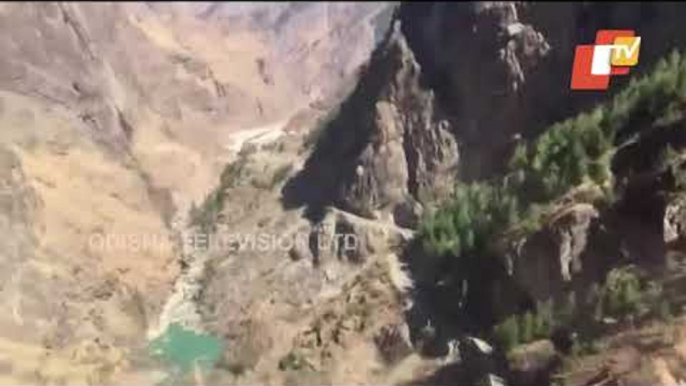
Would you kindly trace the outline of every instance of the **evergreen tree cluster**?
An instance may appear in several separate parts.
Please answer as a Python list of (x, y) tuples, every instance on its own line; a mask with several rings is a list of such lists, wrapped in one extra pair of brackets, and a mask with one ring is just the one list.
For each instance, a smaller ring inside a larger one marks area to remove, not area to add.
[[(650, 74), (634, 79), (608, 102), (573, 118), (554, 124), (533, 141), (520, 143), (515, 149), (504, 176), (495, 180), (456, 184), (453, 195), (436, 210), (427, 215), (421, 222), (417, 236), (426, 253), (446, 259), (453, 259), (466, 269), (458, 269), (449, 274), (460, 275), (459, 280), (469, 280), (474, 271), (479, 269), (480, 261), (487, 255), (485, 246), (506, 232), (525, 223), (536, 225), (542, 208), (571, 189), (583, 183), (592, 183), (602, 188), (609, 200), (614, 190), (610, 162), (617, 148), (640, 138), (642, 129), (657, 128), (683, 118), (681, 113), (686, 110), (686, 58), (676, 51), (660, 61)], [(616, 269), (611, 271), (592, 302), (591, 311), (599, 318), (605, 315), (617, 317), (634, 314), (647, 307), (666, 318), (670, 315), (670, 306), (658, 300), (657, 290), (648, 288), (629, 270)], [(548, 320), (547, 327), (555, 327), (554, 318), (561, 324), (566, 317), (558, 312), (553, 319), (552, 312), (544, 317), (535, 312), (512, 316), (496, 326), (493, 332), (497, 340), (507, 347), (544, 336), (540, 317)], [(671, 161), (678, 157), (668, 148), (665, 157)], [(473, 280), (483, 280), (484, 274), (479, 274)], [(686, 175), (679, 170), (679, 177)], [(523, 228), (535, 230), (535, 226)]]
[(634, 122), (647, 119), (653, 123), (675, 116), (686, 107), (686, 62), (676, 50), (668, 58), (660, 61), (653, 72), (637, 80), (632, 80), (627, 88), (617, 94), (611, 101), (592, 110), (552, 126), (532, 142), (519, 144), (515, 149), (504, 177), (495, 180), (456, 185), (454, 194), (433, 213), (425, 218), (420, 226), (418, 236), (428, 253), (440, 255), (452, 254), (456, 256), (478, 250), (485, 240), (495, 236), (520, 221), (527, 219), (532, 207), (547, 203), (585, 181), (611, 188), (612, 176), (609, 165), (614, 151), (619, 144), (618, 136), (628, 142), (636, 129)]
[(506, 228), (510, 224), (516, 222), (519, 214), (516, 196), (512, 194), (503, 188), (484, 183), (457, 184), (450, 200), (435, 213), (428, 216), (420, 225), (419, 236), (423, 241), (424, 248), (429, 253), (442, 256), (447, 255), (457, 257), (482, 250), (490, 237)]
[(611, 270), (602, 283), (593, 285), (586, 293), (586, 298), (578, 303), (574, 292), (570, 292), (557, 305), (551, 301), (540, 304), (533, 310), (511, 315), (493, 327), (492, 335), (496, 344), (506, 353), (518, 345), (527, 343), (540, 339), (549, 339), (557, 329), (575, 330), (581, 334), (581, 339), (592, 340), (594, 334), (603, 330), (605, 318), (612, 318), (619, 321), (638, 320), (644, 317), (655, 317), (668, 322), (672, 317), (672, 304), (664, 298), (662, 287), (654, 281), (646, 280), (634, 266), (623, 266)]
[(518, 345), (528, 343), (538, 339), (548, 339), (556, 326), (555, 322), (552, 302), (548, 301), (537, 306), (535, 311), (528, 311), (523, 314), (515, 314), (510, 316), (493, 328), (493, 337), (495, 342), (506, 352)]
[(681, 118), (686, 105), (686, 61), (678, 51), (674, 51), (668, 58), (660, 60), (652, 73), (637, 80), (633, 79), (627, 87), (616, 95), (613, 100), (590, 111), (553, 125), (530, 144), (522, 143), (517, 146), (510, 162), (510, 173), (520, 173), (525, 184), (527, 194), (540, 201), (550, 200), (564, 193), (571, 188), (586, 181), (591, 181), (601, 186), (611, 183), (611, 173), (609, 167), (609, 162), (615, 148), (623, 143), (634, 140), (644, 127), (656, 124), (665, 124)]

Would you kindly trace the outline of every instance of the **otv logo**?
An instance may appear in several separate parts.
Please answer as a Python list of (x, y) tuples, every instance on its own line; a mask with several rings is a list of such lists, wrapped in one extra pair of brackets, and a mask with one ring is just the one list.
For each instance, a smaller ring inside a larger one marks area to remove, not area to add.
[(609, 86), (611, 75), (625, 75), (630, 72), (630, 68), (638, 63), (641, 39), (633, 30), (599, 30), (596, 35), (595, 45), (578, 45), (576, 48), (572, 72), (571, 85), (571, 90), (606, 90)]

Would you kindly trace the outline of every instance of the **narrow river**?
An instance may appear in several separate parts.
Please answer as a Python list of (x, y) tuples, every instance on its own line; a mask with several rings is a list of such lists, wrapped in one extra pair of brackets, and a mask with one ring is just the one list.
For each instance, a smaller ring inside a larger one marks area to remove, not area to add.
[[(193, 239), (192, 234), (196, 230), (191, 227), (189, 219), (191, 203), (187, 202), (180, 205), (170, 224), (175, 243), (179, 246), (179, 255), (184, 267), (175, 281), (171, 294), (164, 304), (156, 324), (146, 331), (153, 355), (159, 355), (171, 365), (170, 377), (189, 372), (191, 366), (195, 367), (201, 360), (210, 368), (220, 359), (222, 351), (222, 342), (208, 334), (204, 327), (197, 301), (202, 293), (209, 253), (210, 252), (195, 248), (189, 241)], [(238, 153), (243, 146), (250, 143), (261, 145), (274, 141), (283, 134), (283, 128), (287, 121), (284, 121), (233, 133), (230, 144), (226, 149), (234, 154)], [(175, 382), (174, 377), (169, 380)]]

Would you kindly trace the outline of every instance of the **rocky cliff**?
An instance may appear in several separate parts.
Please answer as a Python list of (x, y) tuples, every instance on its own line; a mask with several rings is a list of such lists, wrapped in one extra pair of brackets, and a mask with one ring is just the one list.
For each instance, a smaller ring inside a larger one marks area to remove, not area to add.
[[(571, 116), (612, 95), (608, 93), (570, 93), (570, 71), (575, 45), (592, 43), (599, 28), (634, 28), (648, 41), (654, 42), (641, 53), (641, 64), (635, 73), (646, 71), (660, 58), (683, 44), (684, 36), (678, 31), (675, 5), (567, 3), (558, 5), (490, 2), (458, 4), (422, 4), (409, 2), (400, 6), (394, 20), (397, 26), (378, 47), (354, 93), (341, 107), (309, 161), (302, 179), (303, 189), (293, 183), (293, 206), (313, 201), (314, 206), (332, 203), (367, 217), (377, 210), (398, 214), (400, 223), (408, 223), (407, 217), (416, 217), (417, 203), (428, 203), (456, 178), (464, 181), (489, 177), (501, 172), (518, 140), (534, 138), (553, 123)], [(614, 77), (612, 91), (620, 90), (629, 77)]]
[[(394, 16), (393, 27), (378, 46), (354, 90), (325, 125), (301, 172), (285, 185), (283, 201), (286, 208), (306, 207), (309, 219), (318, 224), (329, 205), (372, 220), (420, 230), (433, 242), (444, 240), (445, 250), (432, 258), (421, 247), (404, 249), (418, 294), (429, 286), (428, 294), (414, 298), (426, 308), (418, 318), (416, 336), (423, 334), (422, 325), (447, 322), (434, 333), (455, 337), (454, 329), (488, 324), (551, 300), (559, 305), (580, 303), (618, 267), (635, 264), (648, 270), (660, 284), (673, 273), (661, 272), (669, 258), (680, 254), (679, 155), (683, 150), (679, 128), (683, 126), (677, 80), (681, 70), (680, 57), (669, 54), (686, 43), (676, 16), (684, 7), (663, 3), (592, 3), (532, 4), (509, 2), (401, 4)], [(628, 77), (614, 77), (609, 92), (572, 92), (569, 87), (575, 45), (593, 43), (597, 29), (635, 29), (645, 45), (640, 64)], [(461, 228), (467, 223), (496, 222), (501, 210), (511, 210), (498, 232)], [(472, 182), (476, 209), (470, 210), (465, 196), (450, 196), (455, 183), (463, 185)], [(466, 265), (477, 272), (468, 287), (459, 283)], [(512, 164), (517, 148), (531, 164), (520, 169)], [(438, 207), (439, 213), (455, 211), (455, 217), (432, 215), (432, 206), (447, 199), (448, 203)], [(660, 162), (670, 148), (675, 151), (667, 171)], [(478, 194), (497, 202), (494, 208), (483, 207)], [(597, 130), (602, 132), (596, 140), (588, 140)]]

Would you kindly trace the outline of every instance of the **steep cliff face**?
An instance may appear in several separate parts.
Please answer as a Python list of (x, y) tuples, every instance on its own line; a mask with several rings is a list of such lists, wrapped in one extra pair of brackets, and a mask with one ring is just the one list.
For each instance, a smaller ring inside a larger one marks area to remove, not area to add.
[[(396, 21), (383, 43), (375, 52), (363, 74), (355, 91), (343, 104), (336, 118), (324, 131), (307, 163), (303, 174), (287, 190), (286, 199), (296, 202), (311, 199), (318, 205), (334, 204), (359, 215), (372, 218), (379, 209), (392, 213), (404, 227), (416, 221), (415, 202), (418, 197), (434, 197), (447, 187), (455, 174), (458, 158), (456, 143), (449, 131), (449, 126), (442, 113), (434, 104), (435, 95), (420, 84), (420, 69)], [(307, 185), (300, 190), (300, 184)], [(308, 191), (314, 185), (315, 190)]]
[(427, 80), (452, 118), (463, 152), (462, 170), (465, 178), (480, 178), (498, 171), (507, 156), (514, 134), (531, 139), (552, 123), (574, 115), (609, 96), (627, 83), (629, 77), (615, 77), (609, 93), (573, 93), (569, 91), (570, 70), (576, 44), (592, 44), (598, 29), (634, 29), (647, 43), (641, 52), (641, 63), (632, 74), (641, 73), (674, 48), (682, 47), (685, 42), (674, 16), (681, 9), (675, 4), (572, 3), (554, 4), (532, 4), (509, 2), (484, 2), (475, 4), (436, 4), (427, 8), (414, 3), (400, 8), (400, 19), (404, 20), (403, 29)]
[[(517, 140), (534, 138), (551, 124), (571, 116), (610, 96), (627, 82), (628, 77), (615, 77), (608, 93), (572, 93), (568, 90), (575, 45), (593, 43), (597, 29), (634, 28), (646, 43), (636, 75), (649, 68), (662, 56), (685, 43), (674, 16), (680, 9), (676, 4), (531, 4), (511, 2), (488, 2), (453, 4), (442, 3), (422, 4), (409, 2), (401, 4), (395, 17), (400, 29), (382, 42), (353, 94), (328, 126), (326, 134), (309, 161), (301, 183), (309, 188), (296, 189), (294, 205), (307, 201), (334, 204), (368, 217), (376, 210), (395, 213), (402, 208), (413, 207), (414, 216), (399, 215), (407, 225), (420, 209), (414, 202), (428, 203), (456, 178), (463, 180), (482, 179), (501, 172)], [(424, 194), (426, 186), (436, 187), (434, 197)], [(401, 136), (403, 146), (397, 145)], [(310, 170), (312, 178), (306, 183)]]
[(486, 2), (471, 4), (437, 4), (427, 8), (412, 3), (401, 9), (399, 18), (403, 24), (403, 30), (421, 65), (426, 82), (436, 93), (441, 105), (450, 116), (464, 156), (461, 168), (464, 178), (472, 178), (487, 174), (513, 141), (512, 137), (530, 124), (527, 109), (535, 108), (526, 99), (525, 93), (536, 73), (545, 71), (539, 67), (551, 51), (551, 46), (534, 21), (523, 21), (520, 15), (522, 6), (512, 3), (495, 3)]
[(360, 81), (357, 90), (343, 106), (308, 163), (311, 169), (326, 169), (324, 182), (312, 185), (326, 185), (319, 198), (371, 218), (375, 210), (388, 211), (404, 226), (414, 224), (422, 208), (418, 203), (427, 203), (444, 194), (461, 171), (482, 169), (481, 164), (490, 164), (513, 143), (511, 137), (516, 131), (516, 120), (523, 116), (516, 95), (520, 93), (529, 75), (551, 49), (545, 38), (531, 26), (520, 23), (516, 6), (512, 3), (450, 5), (446, 4), (423, 5), (408, 2), (400, 7), (395, 18), (395, 29), (380, 45)]

